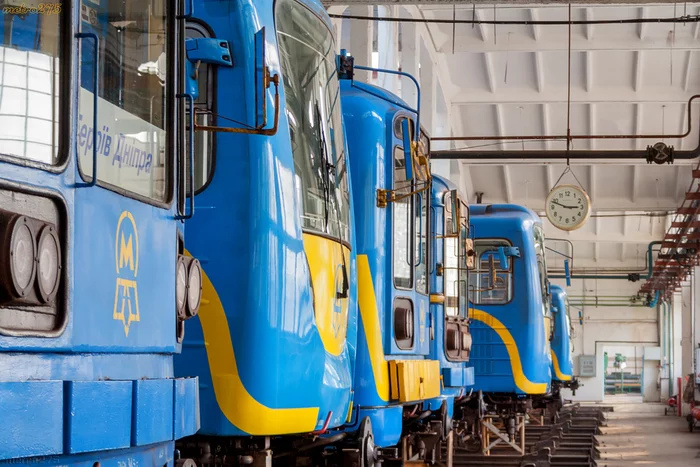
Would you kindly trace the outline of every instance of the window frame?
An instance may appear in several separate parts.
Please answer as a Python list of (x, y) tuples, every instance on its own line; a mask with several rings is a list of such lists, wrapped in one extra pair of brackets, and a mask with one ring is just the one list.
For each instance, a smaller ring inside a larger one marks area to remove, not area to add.
[[(207, 71), (206, 96), (206, 104), (204, 105), (211, 113), (214, 126), (218, 108), (217, 92), (218, 76), (218, 67), (203, 64), (199, 66), (205, 66), (209, 67)], [(207, 175), (205, 183), (194, 191), (194, 195), (196, 196), (207, 189), (211, 183), (214, 177), (216, 169), (217, 151), (217, 143), (218, 139), (216, 133), (210, 133), (211, 143), (209, 146), (209, 161)], [(215, 38), (213, 30), (206, 22), (197, 18), (189, 18), (185, 24), (185, 41), (188, 37), (188, 30), (195, 30), (202, 34), (203, 38)], [(195, 132), (194, 138), (196, 147), (197, 132)], [(197, 160), (197, 155), (195, 152), (195, 168)], [(200, 98), (202, 97), (200, 92)]]
[[(442, 238), (443, 242), (443, 270), (453, 269), (457, 271), (457, 279), (454, 283), (459, 285), (460, 260), (459, 251), (461, 236), (461, 232), (455, 236), (446, 234), (449, 225), (448, 216), (450, 220), (454, 214), (450, 209), (451, 203), (451, 193), (448, 189), (443, 196), (443, 234)], [(448, 297), (447, 288), (447, 281), (446, 274), (443, 272), (443, 294), (445, 297), (445, 318), (468, 318), (469, 310), (469, 270), (465, 269), (467, 276), (467, 284), (466, 306), (465, 315), (462, 317), (460, 307), (461, 303), (459, 289), (457, 293), (457, 315), (448, 315), (446, 310)], [(456, 256), (457, 264), (456, 268), (446, 266), (448, 253), (448, 239), (455, 239), (455, 246), (458, 250)], [(467, 231), (469, 230), (469, 216), (461, 216), (459, 222), (460, 229), (464, 221), (466, 223)], [(465, 202), (458, 197), (458, 202), (463, 208), (468, 208)], [(463, 250), (466, 258), (466, 244)]]
[[(163, 0), (167, 9), (166, 21), (168, 22), (167, 35), (170, 39), (166, 41), (167, 45), (165, 50), (167, 63), (166, 99), (165, 114), (170, 115), (165, 130), (166, 136), (166, 143), (165, 147), (166, 159), (170, 159), (170, 168), (166, 165), (164, 199), (160, 200), (140, 194), (119, 186), (104, 181), (97, 178), (94, 185), (113, 192), (121, 196), (164, 209), (170, 209), (175, 201), (175, 188), (180, 177), (176, 174), (182, 173), (181, 161), (187, 159), (186, 142), (179, 142), (181, 129), (185, 127), (186, 108), (176, 96), (176, 90), (185, 85), (181, 78), (181, 71), (184, 73), (184, 66), (180, 72), (175, 65), (185, 59), (184, 42), (176, 15), (177, 5), (167, 0)], [(76, 97), (81, 88), (82, 58), (82, 50), (76, 50), (78, 74), (76, 78)], [(78, 175), (83, 182), (88, 183), (93, 182), (92, 178), (83, 171), (76, 150), (75, 155), (75, 162)], [(187, 29), (183, 23), (182, 34)], [(186, 192), (183, 196), (186, 204), (187, 197)], [(183, 122), (176, 121), (181, 115)], [(180, 111), (181, 107), (185, 109), (184, 113)], [(68, 150), (73, 154), (73, 147)], [(79, 104), (74, 111), (78, 112)], [(181, 187), (185, 191), (185, 183)], [(80, 6), (80, 0), (75, 5)]]
[(77, 42), (74, 36), (74, 27), (73, 2), (65, 1), (60, 2), (62, 6), (59, 22), (60, 33), (58, 39), (63, 41), (59, 50), (60, 69), (58, 75), (59, 86), (58, 125), (58, 142), (55, 165), (0, 153), (0, 161), (23, 167), (38, 169), (55, 174), (61, 173), (66, 170), (73, 155), (77, 158), (77, 151), (73, 151), (71, 143), (77, 139), (77, 134), (74, 134), (73, 127), (74, 120), (71, 104), (75, 99), (71, 98), (78, 95), (80, 84), (79, 79), (75, 79), (77, 88), (73, 86), (69, 75), (73, 69), (73, 61), (74, 55), (79, 58)]
[[(415, 291), (415, 266), (414, 262), (415, 258), (415, 215), (414, 196), (410, 196), (405, 199), (408, 205), (408, 218), (407, 220), (409, 233), (407, 232), (409, 261), (408, 264), (410, 272), (409, 287), (397, 286), (396, 263), (397, 256), (396, 251), (396, 208), (396, 201), (390, 203), (391, 207), (392, 224), (391, 234), (392, 256), (392, 281), (395, 288), (404, 291)], [(394, 144), (391, 157), (392, 163), (392, 189), (396, 190), (396, 181), (395, 177), (396, 169), (396, 153), (403, 155), (404, 147), (400, 144)], [(413, 190), (413, 181), (407, 188)]]
[[(428, 190), (419, 193), (415, 193), (411, 198), (413, 199), (413, 214), (414, 212), (413, 223), (415, 224), (418, 218), (421, 224), (425, 218), (425, 223), (421, 229), (422, 240), (418, 230), (414, 224), (414, 242), (413, 249), (414, 259), (417, 263), (413, 265), (414, 273), (414, 289), (416, 293), (424, 296), (428, 296), (430, 292), (430, 273), (429, 269), (430, 247), (430, 197), (430, 191)], [(418, 285), (418, 269), (422, 264), (425, 268), (425, 287), (424, 291), (419, 290)], [(416, 255), (422, 254), (420, 247), (425, 244), (425, 254), (421, 261), (417, 260)], [(420, 198), (421, 213), (420, 217), (416, 217), (417, 201)], [(415, 183), (412, 181), (412, 189), (415, 189)], [(425, 211), (425, 217), (422, 216)]]
[[(511, 276), (511, 285), (512, 293), (509, 300), (505, 302), (493, 303), (476, 303), (469, 298), (470, 293), (471, 294), (469, 286), (467, 291), (469, 304), (483, 306), (503, 306), (511, 304), (514, 300), (516, 296), (514, 259), (512, 256), (509, 260), (509, 273)], [(483, 238), (474, 239), (474, 249), (477, 250), (479, 240), (480, 241), (503, 241), (507, 246), (512, 247), (513, 243), (508, 238), (493, 237)], [(481, 272), (481, 253), (476, 260), (474, 274), (478, 276)]]

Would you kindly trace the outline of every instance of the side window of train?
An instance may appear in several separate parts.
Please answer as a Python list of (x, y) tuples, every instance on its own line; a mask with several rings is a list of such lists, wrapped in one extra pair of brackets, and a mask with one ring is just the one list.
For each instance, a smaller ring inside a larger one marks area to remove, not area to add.
[[(509, 303), (513, 296), (513, 261), (509, 261), (508, 269), (503, 269), (498, 258), (498, 248), (512, 246), (508, 241), (500, 239), (479, 239), (474, 241), (477, 260), (475, 273), (469, 274), (469, 296), (470, 302), (476, 305), (500, 305)], [(494, 284), (490, 276), (490, 267), (491, 257), (496, 269), (496, 279)]]
[[(412, 211), (413, 197), (407, 197), (391, 203), (393, 211), (393, 263), (394, 283), (397, 288), (411, 289), (413, 285), (413, 264), (412, 260), (413, 230), (414, 224)], [(394, 167), (393, 186), (398, 196), (409, 193), (411, 189), (411, 182), (406, 182), (406, 169), (403, 148), (397, 146), (394, 150)]]
[[(213, 147), (214, 133), (203, 131), (195, 133), (195, 165), (194, 169), (195, 192), (199, 191), (207, 185), (212, 175), (213, 163)], [(202, 125), (213, 125), (212, 121), (214, 97), (213, 74), (208, 64), (200, 64), (198, 70), (199, 96), (195, 103), (195, 107), (197, 111), (197, 124)], [(187, 38), (198, 38), (211, 37), (206, 28), (197, 23), (188, 23), (186, 31)], [(189, 148), (189, 138), (185, 138), (187, 142)]]

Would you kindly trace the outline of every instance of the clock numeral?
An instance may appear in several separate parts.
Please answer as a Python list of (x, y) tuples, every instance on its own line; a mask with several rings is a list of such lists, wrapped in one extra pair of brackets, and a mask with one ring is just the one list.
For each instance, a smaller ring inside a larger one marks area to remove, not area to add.
[(569, 218), (566, 218), (565, 221), (567, 224), (570, 222)]
[(556, 209), (555, 205), (553, 204), (551, 204), (550, 207), (551, 211), (552, 210)]
[(559, 193), (559, 198), (563, 198), (564, 194), (563, 196), (563, 193)]
[(555, 218), (556, 217), (558, 216), (558, 212), (555, 211), (554, 214)]
[(566, 191), (565, 194), (567, 197), (571, 195), (571, 192), (570, 191)]

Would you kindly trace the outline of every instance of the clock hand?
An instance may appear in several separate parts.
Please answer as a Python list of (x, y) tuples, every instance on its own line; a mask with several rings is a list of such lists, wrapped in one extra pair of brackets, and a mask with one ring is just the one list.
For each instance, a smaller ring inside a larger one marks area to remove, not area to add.
[(569, 209), (575, 209), (578, 207), (576, 206), (572, 206), (564, 205), (560, 203), (556, 200), (552, 200), (553, 204), (556, 204), (562, 207)]

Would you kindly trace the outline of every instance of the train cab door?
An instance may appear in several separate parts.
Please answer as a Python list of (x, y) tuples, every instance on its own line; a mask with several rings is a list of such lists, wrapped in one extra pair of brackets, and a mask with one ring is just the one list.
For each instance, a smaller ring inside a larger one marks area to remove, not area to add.
[(78, 34), (73, 39), (78, 47), (77, 107), (71, 103), (76, 123), (74, 149), (76, 155), (74, 209), (74, 277), (85, 285), (75, 289), (75, 314), (73, 326), (74, 340), (88, 346), (103, 347), (115, 346), (130, 352), (156, 351), (171, 352), (177, 349), (177, 324), (175, 271), (178, 258), (178, 238), (175, 203), (177, 190), (175, 181), (177, 144), (176, 127), (176, 18), (175, 3), (167, 0), (83, 0), (79, 3)]
[(412, 161), (408, 159), (406, 147), (411, 141), (415, 123), (411, 117), (400, 112), (395, 115), (388, 139), (392, 156), (389, 162), (392, 169), (390, 182), (393, 192), (393, 201), (388, 206), (391, 218), (388, 236), (392, 249), (390, 269), (391, 273), (390, 286), (392, 301), (392, 309), (389, 317), (390, 341), (385, 343), (389, 355), (428, 355), (430, 350), (429, 321), (428, 260), (428, 221), (430, 192), (427, 188), (429, 182), (416, 179), (412, 165)]

